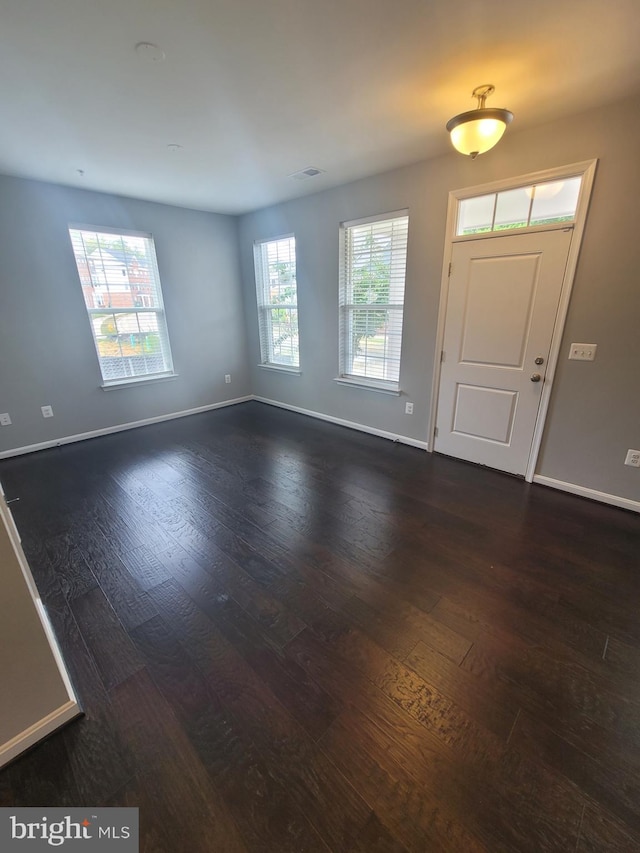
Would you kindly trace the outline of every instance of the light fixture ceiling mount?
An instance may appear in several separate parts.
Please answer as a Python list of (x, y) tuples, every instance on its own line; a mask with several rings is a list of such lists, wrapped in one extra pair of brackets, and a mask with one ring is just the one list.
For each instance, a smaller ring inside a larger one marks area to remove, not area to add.
[(507, 126), (513, 119), (513, 115), (510, 111), (503, 108), (489, 108), (485, 106), (486, 100), (496, 89), (492, 84), (486, 84), (473, 89), (472, 96), (478, 99), (477, 108), (460, 114), (450, 119), (445, 128), (450, 133), (452, 143), (456, 150), (475, 159), (478, 155), (491, 149), (501, 138)]

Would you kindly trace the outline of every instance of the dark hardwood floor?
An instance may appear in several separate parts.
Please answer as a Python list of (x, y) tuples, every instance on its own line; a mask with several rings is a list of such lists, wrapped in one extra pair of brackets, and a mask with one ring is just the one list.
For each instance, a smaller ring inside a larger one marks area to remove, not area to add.
[(23, 543), (86, 715), (0, 772), (0, 805), (139, 805), (143, 851), (174, 853), (328, 853), (622, 851), (640, 850), (640, 524), (639, 516), (254, 402), (0, 462), (0, 473)]

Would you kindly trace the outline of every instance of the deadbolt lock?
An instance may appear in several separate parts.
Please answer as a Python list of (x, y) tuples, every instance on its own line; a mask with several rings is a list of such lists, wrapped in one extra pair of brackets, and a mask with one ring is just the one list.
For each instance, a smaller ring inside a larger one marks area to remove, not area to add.
[(542, 365), (544, 362), (544, 358), (539, 356), (535, 358), (535, 364), (538, 365)]

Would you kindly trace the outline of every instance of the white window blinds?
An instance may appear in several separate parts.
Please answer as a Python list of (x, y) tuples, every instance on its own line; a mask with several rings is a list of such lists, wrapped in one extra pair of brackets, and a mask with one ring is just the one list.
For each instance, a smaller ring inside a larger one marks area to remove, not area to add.
[(299, 366), (299, 345), (295, 238), (291, 235), (273, 240), (255, 242), (254, 252), (261, 360), (262, 364), (297, 370)]
[(340, 377), (350, 379), (361, 379), (363, 384), (397, 389), (399, 383), (408, 231), (408, 211), (402, 211), (382, 217), (344, 223), (341, 232), (340, 331)]
[(69, 232), (104, 384), (108, 385), (138, 378), (155, 377), (174, 373), (154, 245), (152, 235), (129, 232), (119, 232), (70, 227)]

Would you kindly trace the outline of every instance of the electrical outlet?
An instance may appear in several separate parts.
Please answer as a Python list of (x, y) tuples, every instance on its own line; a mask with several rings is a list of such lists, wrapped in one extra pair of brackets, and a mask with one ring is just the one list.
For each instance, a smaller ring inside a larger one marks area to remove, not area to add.
[(412, 402), (406, 402), (405, 407), (405, 413), (408, 414), (413, 414), (414, 410), (414, 403)]
[(41, 410), (43, 418), (50, 418), (54, 416), (52, 407), (49, 405), (45, 406), (41, 406)]
[(0, 416), (0, 426), (7, 426), (12, 424), (12, 422), (9, 413), (1, 413)]
[(580, 360), (593, 361), (595, 358), (597, 348), (597, 344), (572, 343), (570, 349), (569, 360)]
[(626, 456), (624, 464), (629, 466), (636, 467), (640, 467), (640, 450), (629, 449)]
[(224, 377), (224, 380), (226, 384), (230, 384), (231, 382), (231, 376), (230, 374), (226, 374)]

